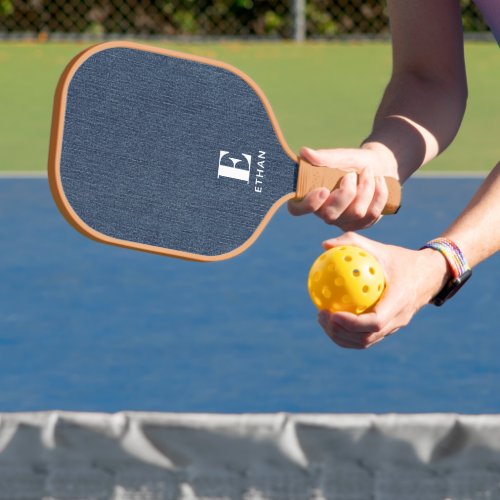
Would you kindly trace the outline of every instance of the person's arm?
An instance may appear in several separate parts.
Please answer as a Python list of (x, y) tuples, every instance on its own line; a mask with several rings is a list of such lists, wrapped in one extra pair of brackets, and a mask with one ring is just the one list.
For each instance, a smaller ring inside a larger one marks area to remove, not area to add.
[(500, 161), (480, 187), (460, 217), (456, 219), (450, 227), (443, 232), (442, 236), (449, 238), (455, 242), (462, 250), (470, 265), (474, 266), (500, 250)]
[(434, 158), (450, 144), (458, 131), (465, 109), (467, 91), (463, 49), (463, 41), (459, 2), (455, 0), (443, 0), (437, 3), (431, 0), (407, 2), (388, 1), (388, 5), (393, 41), (393, 74), (376, 115), (372, 134), (365, 140), (364, 147), (372, 146), (386, 148), (395, 156), (399, 178), (404, 181), (420, 166)]
[[(353, 314), (341, 312), (333, 314), (326, 311), (321, 311), (318, 318), (320, 323), (330, 338), (340, 346), (360, 349), (369, 347), (409, 323), (416, 312), (436, 296), (451, 276), (447, 262), (441, 254), (433, 249), (411, 250), (395, 246), (385, 245), (363, 237), (355, 233), (346, 233), (340, 237), (324, 242), (325, 248), (348, 244), (358, 245), (373, 253), (382, 265), (386, 274), (387, 287), (380, 301), (375, 307), (373, 312), (357, 316)], [(500, 250), (500, 162), (488, 176), (463, 212), (441, 236), (451, 239), (460, 248), (471, 268)], [(472, 282), (465, 286), (474, 286)]]
[(312, 150), (304, 147), (300, 154), (312, 164), (342, 168), (358, 172), (359, 180), (356, 175), (346, 176), (338, 189), (331, 193), (324, 188), (315, 190), (300, 202), (293, 201), (289, 202), (289, 210), (294, 216), (314, 212), (328, 223), (336, 225), (345, 230), (359, 229), (373, 224), (380, 216), (387, 199), (387, 190), (382, 176), (393, 176), (403, 182), (419, 167), (433, 158), (448, 146), (458, 131), (465, 109), (467, 94), (459, 0), (417, 0), (409, 1), (389, 0), (388, 5), (393, 45), (393, 68), (392, 75), (376, 114), (372, 131), (359, 149), (340, 149)]

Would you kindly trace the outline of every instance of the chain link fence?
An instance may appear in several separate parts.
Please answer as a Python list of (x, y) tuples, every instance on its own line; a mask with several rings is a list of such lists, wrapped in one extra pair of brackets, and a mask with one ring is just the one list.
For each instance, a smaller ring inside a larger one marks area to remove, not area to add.
[[(349, 35), (367, 36), (385, 36), (388, 32), (388, 22), (385, 12), (385, 1), (376, 0), (143, 0), (0, 0), (0, 38), (52, 38), (69, 37), (104, 38), (124, 36), (149, 37), (170, 37), (179, 36), (192, 38), (203, 37), (278, 38), (282, 39), (333, 38)], [(482, 33), (489, 31), (471, 0), (461, 0), (464, 27), (467, 32)]]

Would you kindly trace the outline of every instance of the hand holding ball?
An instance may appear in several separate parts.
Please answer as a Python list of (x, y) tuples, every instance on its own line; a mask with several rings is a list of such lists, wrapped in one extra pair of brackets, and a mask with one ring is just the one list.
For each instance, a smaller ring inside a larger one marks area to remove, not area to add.
[(318, 257), (311, 267), (308, 280), (308, 290), (314, 304), (320, 309), (326, 309), (332, 312), (348, 311), (357, 314), (368, 312), (378, 301), (385, 287), (385, 280), (383, 270), (380, 264), (370, 253), (363, 249), (355, 246), (339, 246), (328, 250)]

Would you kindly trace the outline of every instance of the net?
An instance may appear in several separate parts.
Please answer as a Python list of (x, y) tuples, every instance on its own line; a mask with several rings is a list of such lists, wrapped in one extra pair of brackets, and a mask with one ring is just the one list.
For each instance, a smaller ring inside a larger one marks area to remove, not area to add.
[(135, 413), (100, 414), (84, 413), (42, 412), (43, 413), (0, 414), (0, 500), (84, 500), (110, 499), (117, 500), (214, 499), (353, 500), (423, 500), (430, 499), (453, 500), (500, 499), (500, 415), (474, 416), (447, 414), (400, 415), (338, 414), (309, 415), (271, 414), (262, 415)]

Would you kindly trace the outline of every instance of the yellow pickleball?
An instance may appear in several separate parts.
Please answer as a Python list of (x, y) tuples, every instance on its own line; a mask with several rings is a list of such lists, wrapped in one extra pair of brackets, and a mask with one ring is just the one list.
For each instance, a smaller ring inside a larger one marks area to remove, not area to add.
[(311, 267), (308, 279), (308, 290), (314, 304), (320, 309), (326, 309), (333, 312), (346, 311), (358, 314), (368, 312), (377, 302), (385, 289), (385, 279), (383, 269), (375, 257), (365, 250), (355, 246), (340, 246), (328, 250), (318, 257)]

